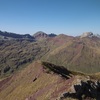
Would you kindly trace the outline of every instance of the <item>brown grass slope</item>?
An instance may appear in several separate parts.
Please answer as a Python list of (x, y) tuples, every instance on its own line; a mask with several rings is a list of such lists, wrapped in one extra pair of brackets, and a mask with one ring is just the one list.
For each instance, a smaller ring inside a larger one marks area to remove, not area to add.
[(6, 76), (27, 65), (32, 62), (32, 61), (42, 59), (40, 60), (45, 61), (56, 64), (56, 65), (67, 66), (68, 69), (73, 70), (79, 71), (87, 73), (92, 73), (99, 72), (100, 70), (100, 39), (96, 37), (86, 38), (73, 37), (62, 34), (51, 38), (48, 38), (50, 37), (38, 41), (22, 40), (11, 40), (3, 41), (5, 40), (0, 40), (0, 75), (1, 77)]
[[(95, 98), (93, 99), (90, 94), (86, 93), (87, 90), (89, 93), (89, 87), (85, 88), (84, 85), (88, 86), (87, 85), (87, 83), (90, 82), (92, 83), (92, 87), (93, 86), (93, 82), (90, 80), (94, 80), (97, 83), (96, 78), (94, 78), (88, 75), (82, 73), (70, 71), (63, 67), (64, 66), (59, 66), (46, 62), (36, 61), (34, 62), (22, 70), (19, 71), (15, 74), (11, 76), (0, 81), (0, 100), (80, 100), (80, 93), (82, 93), (81, 97), (84, 98), (83, 96), (87, 96), (85, 98), (84, 100), (95, 100)], [(74, 88), (77, 86), (82, 86), (76, 91)], [(90, 83), (88, 84), (90, 87)], [(94, 92), (96, 89), (92, 91)]]
[[(0, 100), (36, 100), (34, 99), (39, 100), (55, 100), (55, 98), (58, 98), (61, 94), (62, 93), (68, 89), (70, 89), (69, 88), (74, 80), (74, 76), (71, 75), (71, 72), (66, 69), (65, 69), (62, 67), (56, 66), (52, 64), (46, 63), (42, 63), (39, 61), (35, 62), (34, 62), (27, 67), (15, 74), (1, 81), (0, 82)], [(49, 68), (49, 72), (48, 70)]]
[(50, 49), (52, 50), (50, 51), (44, 56), (42, 57), (43, 61), (47, 61), (58, 65), (68, 66), (66, 67), (71, 70), (79, 71), (87, 73), (92, 73), (99, 72), (100, 70), (100, 61), (99, 63), (100, 59), (100, 39), (93, 37), (95, 38), (85, 38), (79, 39), (81, 38), (75, 38), (72, 40), (70, 40), (66, 42), (61, 45), (60, 45), (54, 49)]
[[(56, 38), (52, 38), (53, 37), (49, 38), (48, 38), (37, 41), (35, 41), (24, 39), (25, 40), (21, 39), (19, 39), (13, 40), (15, 39), (9, 40), (0, 40), (0, 77), (2, 77), (7, 76), (11, 74), (17, 70), (20, 70), (18, 69), (22, 68), (33, 61), (34, 60), (40, 59), (42, 57), (52, 49), (55, 49), (58, 45), (53, 44), (55, 45), (51, 44), (54, 43), (53, 40), (54, 39), (55, 42), (56, 40)], [(63, 38), (59, 40), (59, 43), (61, 43), (62, 39), (64, 42), (65, 40), (65, 39), (63, 40)]]

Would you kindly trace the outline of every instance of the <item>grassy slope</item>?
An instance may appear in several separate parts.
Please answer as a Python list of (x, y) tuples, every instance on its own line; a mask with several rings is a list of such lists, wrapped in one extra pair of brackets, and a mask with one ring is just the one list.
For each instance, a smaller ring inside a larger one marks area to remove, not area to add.
[[(47, 63), (45, 62), (41, 63), (41, 61), (36, 61), (34, 62), (22, 70), (19, 71), (15, 74), (9, 77), (8, 78), (1, 81), (0, 82), (0, 100), (36, 100), (54, 100), (62, 96), (62, 94), (66, 92), (71, 91), (71, 89), (72, 85), (77, 84), (81, 80), (88, 80), (88, 77), (90, 76), (91, 78), (96, 80), (96, 77), (92, 77), (92, 75), (86, 75), (87, 74), (76, 72), (66, 70), (64, 67), (54, 65), (54, 64)], [(69, 98), (67, 99), (64, 100), (74, 100), (76, 99)], [(64, 77), (65, 76), (67, 77)]]
[(79, 39), (81, 38), (75, 38), (64, 35), (60, 35), (53, 38), (49, 38), (35, 42), (27, 41), (28, 40), (18, 41), (13, 41), (15, 40), (7, 41), (0, 42), (0, 75), (1, 77), (5, 75), (7, 76), (8, 75), (28, 64), (34, 60), (40, 59), (44, 61), (47, 61), (53, 63), (57, 65), (61, 65), (65, 66), (71, 70), (81, 71), (87, 73), (92, 73), (99, 72), (100, 70), (100, 39), (90, 38), (85, 38)]
[(100, 70), (100, 61), (99, 63), (100, 59), (100, 40), (96, 40), (95, 38), (95, 40), (87, 38), (83, 38), (85, 39), (75, 39), (71, 41), (65, 42), (65, 44), (59, 46), (55, 49), (53, 49), (44, 56), (43, 57), (43, 61), (46, 61), (51, 62), (58, 65), (62, 65), (65, 66), (71, 70), (81, 71), (87, 73), (92, 73), (99, 72)]
[[(43, 65), (38, 61), (33, 63), (23, 70), (20, 71), (11, 77), (12, 78), (1, 87), (0, 88), (0, 100), (25, 100), (25, 98), (29, 98), (30, 96), (34, 98), (34, 99), (36, 98), (38, 100), (47, 100), (51, 98), (52, 98), (52, 100), (65, 90), (68, 89), (63, 85), (67, 82), (66, 80), (61, 78), (59, 75), (55, 74), (49, 74), (43, 71), (44, 69), (43, 70)], [(37, 78), (36, 81), (33, 82), (33, 81), (36, 77)], [(55, 93), (58, 92), (57, 94)], [(61, 89), (62, 87), (62, 91)], [(71, 82), (70, 83), (71, 85)]]
[(18, 40), (20, 41), (14, 40), (10, 40), (12, 41), (5, 41), (1, 42), (0, 40), (1, 45), (0, 46), (0, 76), (4, 76), (4, 75), (12, 73), (17, 70), (24, 66), (26, 66), (26, 64), (31, 63), (34, 59), (38, 59), (45, 54), (48, 50), (48, 48), (46, 48), (44, 41), (43, 44), (39, 42), (33, 42), (25, 40)]

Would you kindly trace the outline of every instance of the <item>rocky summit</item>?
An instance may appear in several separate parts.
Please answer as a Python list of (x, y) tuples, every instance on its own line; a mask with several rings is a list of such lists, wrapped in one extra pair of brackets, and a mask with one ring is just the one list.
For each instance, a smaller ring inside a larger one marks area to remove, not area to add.
[(86, 32), (82, 34), (81, 37), (81, 38), (86, 37), (92, 37), (93, 35), (93, 33), (91, 32)]

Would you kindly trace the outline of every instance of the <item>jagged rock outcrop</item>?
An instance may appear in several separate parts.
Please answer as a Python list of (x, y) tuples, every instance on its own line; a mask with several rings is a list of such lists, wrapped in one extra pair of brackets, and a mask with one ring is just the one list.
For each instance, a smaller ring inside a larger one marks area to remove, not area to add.
[(93, 35), (93, 33), (91, 32), (86, 32), (82, 34), (81, 37), (81, 38), (88, 37), (92, 37)]
[(78, 100), (100, 100), (100, 82), (98, 81), (93, 81), (89, 80), (85, 81), (81, 80), (79, 84), (75, 85), (74, 83), (73, 85), (73, 89), (71, 89), (75, 91), (73, 91), (67, 92), (62, 94), (62, 97), (61, 95), (60, 100), (65, 100), (65, 98), (69, 98), (68, 97), (77, 99)]

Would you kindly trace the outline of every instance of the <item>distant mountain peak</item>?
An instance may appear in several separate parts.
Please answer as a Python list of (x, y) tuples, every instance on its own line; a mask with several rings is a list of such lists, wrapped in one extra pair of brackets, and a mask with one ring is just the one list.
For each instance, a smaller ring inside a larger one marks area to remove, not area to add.
[(95, 35), (91, 32), (85, 32), (80, 36), (82, 38), (87, 37), (91, 37)]
[(37, 35), (42, 34), (40, 35), (44, 34), (47, 35), (45, 32), (41, 31), (37, 31), (34, 35), (34, 36)]
[(91, 32), (85, 32), (79, 37), (82, 38), (87, 37), (92, 38), (93, 37), (100, 38), (100, 35), (99, 34), (95, 34)]
[(49, 36), (46, 34), (46, 33), (42, 31), (39, 31), (37, 32), (32, 36), (36, 39), (45, 38)]
[(25, 35), (13, 33), (4, 31), (5, 32), (1, 31), (0, 32), (0, 39), (6, 40), (9, 39), (7, 40), (16, 39), (35, 39), (29, 34), (23, 34)]
[(57, 36), (57, 35), (53, 33), (49, 34), (46, 34), (46, 33), (42, 31), (40, 31), (36, 32), (33, 36), (34, 38), (38, 40), (39, 39), (41, 39), (49, 37), (53, 37)]

